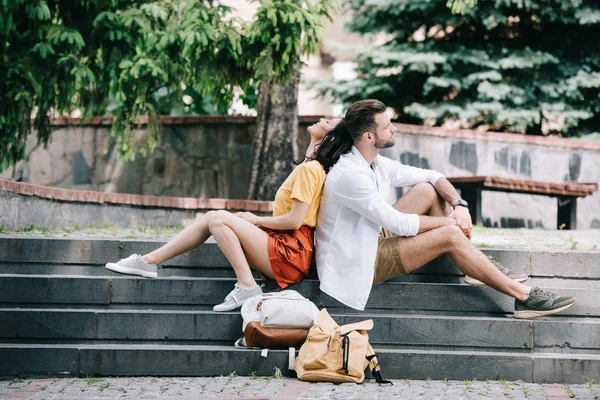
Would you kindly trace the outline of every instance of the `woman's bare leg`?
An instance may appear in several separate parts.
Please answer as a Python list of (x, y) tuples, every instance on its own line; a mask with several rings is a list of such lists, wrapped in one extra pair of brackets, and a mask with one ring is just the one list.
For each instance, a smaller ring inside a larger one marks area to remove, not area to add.
[(145, 262), (152, 264), (159, 264), (195, 248), (204, 243), (212, 234), (226, 257), (233, 267), (240, 285), (245, 288), (251, 288), (257, 286), (250, 268), (250, 263), (257, 270), (270, 278), (274, 278), (267, 249), (268, 235), (260, 228), (226, 211), (210, 211), (202, 218), (180, 232), (167, 243), (158, 249), (142, 257)]
[(274, 278), (268, 253), (268, 235), (263, 230), (249, 222), (237, 216), (226, 211), (217, 211), (211, 217), (209, 221), (209, 229), (224, 254), (233, 267), (237, 277), (239, 285), (244, 288), (252, 288), (257, 285), (252, 274), (250, 264), (257, 270), (270, 278)]
[(209, 230), (209, 220), (216, 211), (210, 211), (180, 232), (166, 243), (166, 244), (142, 257), (145, 262), (151, 264), (160, 264), (170, 259), (193, 249), (201, 245), (209, 238), (211, 234)]

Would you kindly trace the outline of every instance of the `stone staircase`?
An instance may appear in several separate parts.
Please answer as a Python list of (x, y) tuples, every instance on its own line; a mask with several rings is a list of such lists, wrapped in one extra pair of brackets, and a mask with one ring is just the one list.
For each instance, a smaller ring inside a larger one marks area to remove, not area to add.
[[(159, 246), (162, 242), (149, 240), (29, 238), (0, 237), (0, 374), (16, 375), (31, 374), (190, 376), (237, 375), (273, 375), (275, 366), (287, 373), (287, 351), (271, 350), (265, 359), (258, 350), (236, 349), (232, 343), (242, 335), (240, 312), (214, 313), (211, 307), (224, 298), (235, 282), (233, 271), (215, 243), (208, 243), (167, 263), (159, 272), (159, 279), (138, 278), (111, 273), (102, 266), (134, 253), (143, 254)], [(319, 291), (315, 270), (305, 281), (291, 287), (313, 300), (321, 308), (325, 306), (340, 324), (373, 318), (375, 327), (370, 333), (371, 342), (378, 353), (384, 377), (392, 378), (425, 379), (499, 379), (550, 382), (580, 383), (600, 379), (600, 252), (489, 250), (485, 251), (514, 269), (532, 275), (529, 284), (576, 296), (579, 303), (561, 315), (529, 321), (512, 319), (513, 300), (486, 287), (480, 288), (465, 285), (460, 273), (448, 258), (441, 257), (415, 273), (374, 287), (366, 312), (351, 310)]]

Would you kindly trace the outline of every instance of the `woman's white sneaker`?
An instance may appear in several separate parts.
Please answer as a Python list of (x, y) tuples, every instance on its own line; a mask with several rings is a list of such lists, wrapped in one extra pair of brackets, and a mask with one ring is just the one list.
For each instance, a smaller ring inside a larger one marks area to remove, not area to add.
[(157, 278), (158, 274), (158, 265), (154, 264), (149, 264), (143, 261), (141, 256), (137, 254), (134, 254), (115, 263), (108, 263), (104, 266), (109, 270), (124, 274), (135, 275), (152, 278)]
[(221, 312), (226, 311), (230, 311), (242, 306), (247, 300), (254, 296), (262, 294), (262, 289), (259, 285), (251, 289), (246, 289), (241, 287), (236, 283), (234, 288), (226, 297), (223, 303), (214, 306), (212, 311)]

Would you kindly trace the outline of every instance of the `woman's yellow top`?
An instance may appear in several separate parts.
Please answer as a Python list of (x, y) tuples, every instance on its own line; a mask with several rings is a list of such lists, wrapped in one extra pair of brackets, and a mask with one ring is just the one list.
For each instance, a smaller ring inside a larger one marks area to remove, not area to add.
[(273, 216), (278, 216), (290, 213), (293, 200), (297, 200), (310, 206), (303, 224), (313, 227), (316, 226), (318, 210), (322, 191), (326, 176), (326, 174), (321, 164), (314, 159), (313, 161), (305, 162), (296, 167), (278, 190), (276, 194), (273, 206)]

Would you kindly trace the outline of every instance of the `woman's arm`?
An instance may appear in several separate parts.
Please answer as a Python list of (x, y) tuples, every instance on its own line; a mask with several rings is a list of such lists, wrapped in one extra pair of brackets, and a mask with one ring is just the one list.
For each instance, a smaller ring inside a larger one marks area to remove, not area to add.
[(248, 212), (237, 213), (238, 216), (258, 226), (276, 230), (294, 230), (300, 228), (305, 220), (309, 210), (309, 205), (293, 198), (290, 212), (286, 214), (278, 216), (270, 216), (260, 217)]

